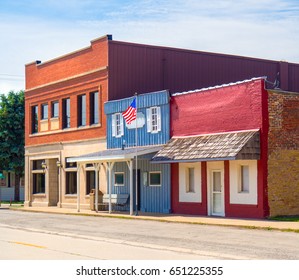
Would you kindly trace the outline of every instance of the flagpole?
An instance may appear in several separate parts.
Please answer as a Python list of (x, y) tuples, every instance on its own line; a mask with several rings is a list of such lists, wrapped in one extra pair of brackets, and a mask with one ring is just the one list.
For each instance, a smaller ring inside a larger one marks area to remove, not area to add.
[(138, 155), (137, 151), (138, 143), (137, 123), (138, 117), (137, 119), (138, 108), (137, 103), (138, 105), (137, 98), (137, 92), (135, 93), (136, 109), (136, 117), (135, 130), (135, 134), (136, 152), (136, 157), (135, 155), (136, 161), (136, 165), (135, 178), (136, 182), (135, 186), (136, 190), (136, 214), (135, 214), (137, 217), (138, 213), (138, 158), (137, 160)]

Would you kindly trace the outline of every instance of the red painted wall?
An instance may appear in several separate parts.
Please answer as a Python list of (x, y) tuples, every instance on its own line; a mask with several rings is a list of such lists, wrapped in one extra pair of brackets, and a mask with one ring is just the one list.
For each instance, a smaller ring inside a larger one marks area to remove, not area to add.
[(179, 136), (213, 133), (222, 132), (256, 129), (262, 127), (262, 94), (261, 89), (263, 82), (261, 79), (236, 85), (187, 94), (175, 96), (171, 98), (171, 131), (172, 135)]
[[(264, 88), (264, 79), (258, 79), (250, 81), (220, 88), (207, 90), (195, 93), (173, 96), (171, 100), (171, 130), (172, 136), (181, 136), (203, 134), (234, 131), (256, 129), (260, 129), (261, 137), (261, 157), (258, 163), (258, 205), (238, 205), (230, 204), (229, 189), (229, 161), (224, 161), (224, 182), (225, 216), (229, 217), (260, 218), (267, 216), (269, 212), (267, 198), (267, 148), (268, 122), (267, 99), (267, 92)], [(207, 176), (206, 161), (202, 163), (202, 203), (197, 205), (193, 203), (180, 203), (178, 195), (179, 189), (178, 164), (172, 164), (172, 207), (174, 213), (205, 215), (207, 214)]]

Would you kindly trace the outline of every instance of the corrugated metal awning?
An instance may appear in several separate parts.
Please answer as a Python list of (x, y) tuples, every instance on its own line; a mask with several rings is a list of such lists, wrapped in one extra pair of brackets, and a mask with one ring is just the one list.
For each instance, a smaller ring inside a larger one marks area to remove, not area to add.
[(185, 162), (206, 161), (225, 160), (248, 159), (254, 159), (256, 160), (260, 158), (260, 138), (258, 130), (253, 130), (251, 131), (243, 131), (224, 133), (210, 134), (193, 136), (179, 137), (173, 137), (152, 159), (152, 163), (166, 163)]
[(67, 162), (89, 163), (104, 162), (108, 162), (106, 161), (112, 162), (127, 161), (134, 158), (137, 153), (137, 156), (140, 156), (152, 153), (155, 153), (160, 150), (163, 146), (163, 145), (155, 145), (151, 146), (146, 146), (132, 147), (121, 149), (108, 149), (106, 150), (80, 156), (67, 158)]

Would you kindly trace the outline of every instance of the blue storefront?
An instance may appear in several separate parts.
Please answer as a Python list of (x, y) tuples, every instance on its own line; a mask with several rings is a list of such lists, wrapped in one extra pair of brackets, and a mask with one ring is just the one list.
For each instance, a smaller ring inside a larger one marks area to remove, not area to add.
[[(127, 204), (123, 206), (117, 206), (113, 209), (129, 211), (131, 215), (135, 211), (165, 213), (171, 213), (170, 164), (151, 163), (151, 158), (167, 143), (170, 138), (170, 100), (169, 91), (162, 91), (143, 94), (129, 98), (105, 102), (104, 106), (107, 122), (107, 149), (94, 154), (68, 159), (68, 162), (75, 162), (83, 167), (92, 164), (95, 166), (97, 177), (99, 169), (104, 168), (107, 174), (107, 193), (110, 197), (109, 208), (109, 213), (112, 209), (111, 202), (111, 196), (120, 194), (129, 195), (129, 200)], [(123, 115), (134, 99), (137, 113), (137, 118), (128, 124)], [(96, 204), (98, 199), (98, 188), (96, 188)], [(97, 185), (99, 180), (96, 178)]]

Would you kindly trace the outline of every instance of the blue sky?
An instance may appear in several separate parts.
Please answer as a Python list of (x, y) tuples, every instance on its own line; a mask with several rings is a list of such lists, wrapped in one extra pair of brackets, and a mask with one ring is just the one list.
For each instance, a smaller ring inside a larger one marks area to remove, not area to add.
[(114, 40), (124, 41), (191, 49), (211, 52), (224, 53), (278, 60), (283, 60), (299, 63), (299, 0), (245, 0), (241, 1), (229, 0), (176, 0), (168, 1), (146, 0), (135, 1), (125, 0), (65, 0), (61, 1), (53, 0), (0, 0), (0, 34), (1, 38), (0, 93), (6, 93), (10, 90), (17, 90), (24, 89), (24, 65), (35, 60), (45, 61), (90, 45), (91, 40), (107, 34), (112, 34)]

